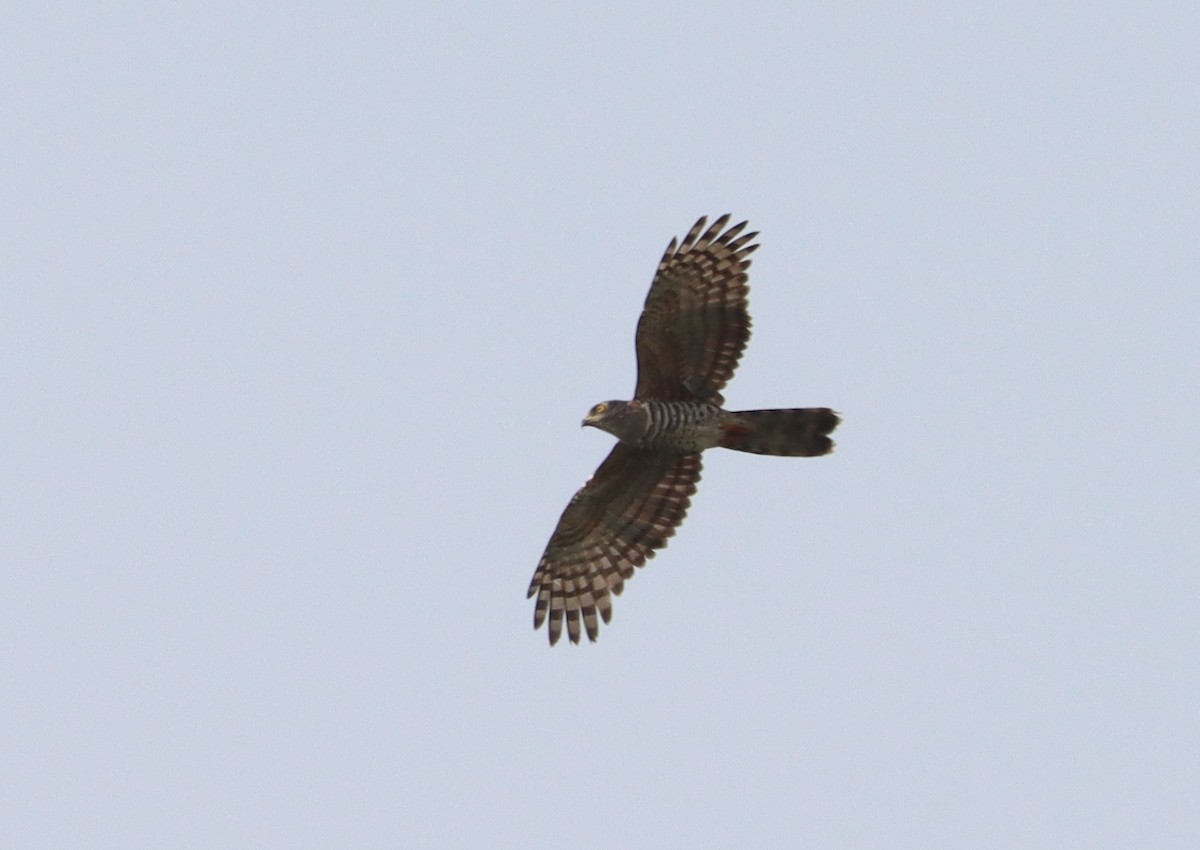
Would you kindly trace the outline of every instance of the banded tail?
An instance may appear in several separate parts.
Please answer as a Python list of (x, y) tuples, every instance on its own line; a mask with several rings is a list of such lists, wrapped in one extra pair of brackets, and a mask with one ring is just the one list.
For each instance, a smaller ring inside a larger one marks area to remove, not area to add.
[(804, 408), (800, 409), (778, 409), (729, 412), (721, 427), (722, 436), (719, 445), (729, 449), (766, 455), (785, 456), (820, 456), (832, 451), (834, 443), (828, 436), (842, 420), (835, 412), (827, 408)]

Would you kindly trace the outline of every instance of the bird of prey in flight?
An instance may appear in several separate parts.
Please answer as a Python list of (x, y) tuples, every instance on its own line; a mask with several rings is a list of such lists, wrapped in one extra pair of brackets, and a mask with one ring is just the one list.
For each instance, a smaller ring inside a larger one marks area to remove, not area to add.
[(726, 229), (730, 216), (723, 215), (706, 228), (707, 218), (700, 218), (680, 243), (673, 238), (659, 263), (636, 330), (637, 380), (632, 400), (600, 402), (591, 408), (582, 424), (608, 431), (619, 442), (566, 507), (533, 575), (527, 595), (535, 598), (534, 628), (547, 622), (550, 645), (559, 641), (564, 622), (571, 642), (578, 643), (583, 629), (592, 642), (598, 638), (600, 620), (610, 623), (613, 597), (656, 550), (663, 548), (684, 518), (701, 473), (701, 452), (714, 446), (766, 455), (813, 457), (832, 452), (830, 434), (840, 422), (838, 414), (826, 407), (738, 411), (724, 410), (721, 391), (732, 376), (751, 333), (747, 307), (749, 255), (758, 248), (743, 222)]

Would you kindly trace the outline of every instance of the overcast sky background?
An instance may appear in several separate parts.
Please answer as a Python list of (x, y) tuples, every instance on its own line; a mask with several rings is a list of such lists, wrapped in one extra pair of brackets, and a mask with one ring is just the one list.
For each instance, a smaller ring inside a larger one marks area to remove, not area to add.
[[(8, 847), (1195, 847), (1200, 841), (1200, 466), (1195, 435), (1200, 415), (1200, 15), (1194, 3), (753, 4), (17, 4), (0, 30), (0, 391), (0, 637), (0, 818)], [(845, 414), (832, 457), (797, 461), (714, 451), (680, 535), (628, 585), (597, 645), (547, 647), (524, 590), (562, 508), (612, 444), (578, 422), (591, 403), (633, 391), (633, 329), (658, 256), (701, 215), (729, 212), (762, 232), (750, 279), (754, 335), (727, 396), (731, 408), (830, 405)]]

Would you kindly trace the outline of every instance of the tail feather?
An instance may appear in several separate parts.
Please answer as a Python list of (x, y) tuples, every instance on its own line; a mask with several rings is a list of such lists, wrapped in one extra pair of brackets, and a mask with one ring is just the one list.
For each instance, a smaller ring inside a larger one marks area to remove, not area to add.
[(788, 456), (820, 456), (832, 451), (834, 443), (828, 436), (841, 421), (837, 413), (827, 408), (797, 408), (730, 412), (722, 427), (721, 446), (735, 450), (767, 455)]

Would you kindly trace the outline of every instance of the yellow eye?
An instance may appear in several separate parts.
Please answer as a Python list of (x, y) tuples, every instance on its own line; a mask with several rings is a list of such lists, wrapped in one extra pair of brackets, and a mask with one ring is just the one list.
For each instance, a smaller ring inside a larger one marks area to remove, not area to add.
[(592, 414), (600, 414), (604, 413), (607, 409), (607, 403), (599, 403), (594, 406), (592, 410)]

